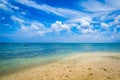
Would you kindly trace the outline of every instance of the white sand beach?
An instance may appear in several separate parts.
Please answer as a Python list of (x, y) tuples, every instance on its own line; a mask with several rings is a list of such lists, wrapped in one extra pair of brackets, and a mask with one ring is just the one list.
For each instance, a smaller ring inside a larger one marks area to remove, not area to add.
[(107, 53), (86, 53), (84, 54), (79, 54), (71, 55), (65, 58), (55, 62), (44, 65), (36, 66), (32, 66), (34, 67), (29, 68), (16, 72), (7, 75), (1, 76), (0, 75), (0, 80), (120, 80), (120, 54), (118, 53), (111, 53), (113, 54)]

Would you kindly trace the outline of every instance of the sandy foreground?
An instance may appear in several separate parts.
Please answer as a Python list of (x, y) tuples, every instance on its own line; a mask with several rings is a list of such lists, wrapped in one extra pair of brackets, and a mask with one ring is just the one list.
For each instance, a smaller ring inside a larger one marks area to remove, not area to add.
[(63, 59), (56, 62), (44, 65), (36, 66), (23, 70), (7, 75), (3, 76), (0, 76), (0, 80), (120, 80), (120, 54), (116, 53), (115, 54), (103, 53), (96, 54), (92, 53), (86, 53), (84, 54), (79, 54), (71, 55)]

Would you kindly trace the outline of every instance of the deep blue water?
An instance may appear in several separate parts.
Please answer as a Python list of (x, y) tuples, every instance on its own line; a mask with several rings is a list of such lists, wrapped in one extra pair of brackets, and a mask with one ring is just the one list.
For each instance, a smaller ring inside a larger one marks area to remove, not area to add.
[(70, 54), (78, 53), (93, 52), (116, 52), (120, 53), (120, 44), (116, 43), (89, 43), (91, 44), (83, 43), (27, 43), (29, 44), (21, 43), (12, 43), (14, 44), (10, 43), (12, 44), (0, 44), (0, 71), (1, 71), (0, 73), (5, 72), (11, 70), (17, 69), (19, 68), (27, 66), (25, 65), (30, 65), (36, 63), (47, 62), (45, 61), (55, 60), (66, 56)]

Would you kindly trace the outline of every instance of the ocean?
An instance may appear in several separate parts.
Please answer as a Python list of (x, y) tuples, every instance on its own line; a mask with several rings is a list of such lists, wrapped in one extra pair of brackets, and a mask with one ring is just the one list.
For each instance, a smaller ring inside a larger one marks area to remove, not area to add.
[(91, 52), (98, 52), (102, 53), (105, 52), (116, 53), (120, 53), (120, 44), (118, 43), (10, 43), (2, 44), (1, 42), (0, 47), (0, 75), (8, 73), (12, 71), (14, 72), (15, 71), (20, 70), (24, 68), (30, 67), (37, 64), (38, 65), (48, 63), (55, 61), (56, 61), (65, 57), (72, 54), (83, 54)]

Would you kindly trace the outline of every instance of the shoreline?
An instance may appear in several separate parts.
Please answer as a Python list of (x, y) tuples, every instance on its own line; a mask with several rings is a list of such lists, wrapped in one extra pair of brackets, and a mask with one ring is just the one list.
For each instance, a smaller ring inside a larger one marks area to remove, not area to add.
[[(15, 80), (33, 80), (86, 80), (105, 80), (103, 79), (107, 80), (107, 79), (111, 80), (115, 80), (120, 79), (120, 61), (120, 54), (118, 53), (112, 53), (114, 54), (108, 53), (97, 53), (99, 54), (93, 53), (89, 53), (81, 54), (82, 53), (78, 54), (70, 55), (69, 56), (54, 62), (49, 63), (44, 65), (34, 65), (29, 68), (28, 68), (21, 70), (17, 71), (14, 73), (9, 74), (5, 76), (5, 75), (1, 77), (1, 80), (10, 80), (8, 79)], [(113, 75), (111, 78), (110, 75)], [(98, 76), (99, 78), (96, 77)], [(111, 71), (112, 69), (112, 73)], [(59, 71), (59, 75), (58, 73)]]

